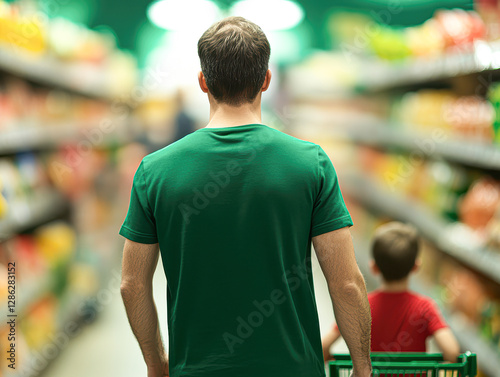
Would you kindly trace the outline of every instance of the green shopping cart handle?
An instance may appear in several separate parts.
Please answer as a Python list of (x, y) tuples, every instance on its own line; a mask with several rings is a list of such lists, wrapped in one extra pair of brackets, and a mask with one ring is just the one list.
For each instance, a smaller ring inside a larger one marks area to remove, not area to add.
[[(426, 372), (455, 371), (459, 373), (461, 377), (475, 377), (477, 373), (477, 364), (476, 355), (470, 352), (466, 352), (458, 357), (457, 363), (444, 363), (443, 358), (441, 354), (415, 353), (372, 353), (371, 356), (374, 375), (381, 374), (407, 374), (418, 375)], [(329, 362), (330, 372), (332, 377), (338, 377), (341, 370), (352, 370), (352, 364), (350, 355), (342, 354), (333, 354), (334, 360)]]

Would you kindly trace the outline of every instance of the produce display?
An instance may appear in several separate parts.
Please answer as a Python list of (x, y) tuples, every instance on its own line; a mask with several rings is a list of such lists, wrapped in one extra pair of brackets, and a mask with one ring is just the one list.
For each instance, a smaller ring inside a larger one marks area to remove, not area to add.
[(451, 140), (466, 140), (470, 142), (491, 143), (498, 140), (498, 130), (495, 124), (497, 115), (495, 95), (496, 87), (492, 87), (490, 96), (490, 100), (475, 96), (459, 96), (449, 90), (437, 90), (425, 89), (415, 92), (405, 93), (401, 98), (394, 101), (390, 118), (394, 123), (423, 135), (430, 134), (436, 129), (443, 130), (442, 137)]
[[(4, 314), (7, 307), (7, 265), (13, 261), (23, 266), (16, 269), (16, 312), (18, 319), (16, 346), (17, 372), (32, 376), (38, 375), (29, 369), (32, 362), (46, 363), (58, 355), (64, 346), (59, 345), (61, 339), (69, 341), (77, 329), (67, 329), (68, 324), (86, 323), (95, 316), (92, 312), (96, 294), (120, 259), (118, 237), (109, 237), (110, 229), (116, 227), (126, 210), (133, 174), (145, 152), (141, 147), (122, 146), (132, 139), (130, 107), (127, 102), (137, 81), (136, 59), (129, 53), (118, 50), (112, 34), (93, 31), (59, 18), (47, 18), (30, 2), (8, 3), (0, 0), (0, 277), (0, 304)], [(0, 328), (0, 350), (4, 356), (9, 353), (8, 326), (4, 323)], [(0, 359), (0, 376), (9, 372), (8, 360)], [(51, 356), (44, 354), (55, 349), (57, 353)]]
[(493, 106), (494, 110), (494, 116), (493, 127), (495, 142), (500, 145), (500, 83), (494, 83), (490, 85), (488, 97)]
[[(36, 153), (26, 153), (0, 158), (0, 191), (2, 216), (0, 220), (0, 235), (13, 221), (12, 212), (26, 212), (35, 199), (44, 201), (42, 196), (49, 193), (61, 197), (60, 205), (69, 199), (70, 205), (69, 217), (63, 210), (58, 216), (59, 220), (45, 222), (51, 218), (40, 217), (39, 224), (25, 232), (21, 226), (18, 233), (11, 234), (0, 240), (0, 276), (6, 276), (8, 263), (13, 261), (22, 262), (22, 268), (17, 268), (16, 279), (17, 299), (16, 306), (17, 314), (20, 319), (18, 349), (24, 355), (17, 360), (20, 371), (29, 366), (30, 356), (40, 354), (47, 344), (51, 344), (70, 321), (89, 321), (81, 315), (94, 316), (91, 312), (92, 302), (99, 289), (110, 278), (109, 271), (117, 267), (120, 260), (120, 238), (108, 236), (124, 218), (134, 173), (147, 150), (141, 144), (130, 144), (122, 147), (110, 148), (97, 148), (89, 152), (81, 161), (76, 162), (66, 158), (71, 147), (66, 145), (52, 152)], [(51, 167), (59, 163), (71, 167), (63, 179), (58, 180)], [(0, 281), (0, 307), (7, 308), (7, 278)], [(0, 362), (0, 375), (8, 370), (6, 362), (3, 358)], [(0, 350), (7, 350), (6, 336), (0, 339)], [(0, 335), (9, 329), (3, 324), (0, 328)], [(30, 221), (29, 215), (25, 220)]]
[[(439, 10), (435, 12), (434, 16), (420, 25), (411, 27), (401, 28), (379, 24), (376, 28), (376, 32), (367, 33), (366, 54), (372, 54), (382, 59), (394, 61), (412, 58), (430, 58), (445, 54), (471, 50), (473, 42), (477, 40), (491, 39), (493, 36), (488, 31), (484, 21), (477, 12), (457, 9)], [(380, 20), (369, 18), (364, 20), (366, 30), (374, 30), (374, 26), (368, 27), (367, 25)], [(359, 16), (354, 15), (354, 24), (360, 24)], [(332, 27), (337, 33), (334, 21)], [(343, 14), (344, 19), (350, 15)]]
[[(103, 120), (116, 118), (111, 104), (94, 99), (69, 94), (63, 91), (47, 88), (35, 87), (23, 80), (11, 77), (5, 77), (0, 84), (0, 111), (2, 115), (0, 119), (0, 132), (7, 131), (37, 130), (53, 132), (55, 136), (57, 133), (68, 134), (72, 131), (75, 136), (79, 130), (98, 127)], [(123, 126), (121, 123), (116, 126)]]
[(408, 156), (397, 154), (382, 152), (369, 148), (362, 148), (360, 152), (360, 165), (364, 174), (379, 182), (391, 193), (397, 192), (420, 203), (440, 217), (446, 218), (450, 222), (459, 221), (465, 226), (481, 241), (481, 245), (485, 246), (490, 244), (495, 245), (493, 240), (498, 237), (496, 231), (497, 222), (496, 211), (500, 209), (500, 182), (490, 177), (482, 175), (459, 166), (441, 161), (422, 160), (417, 163)]
[[(27, 66), (24, 70), (28, 76), (37, 75), (37, 69), (45, 70), (48, 62), (57, 71), (50, 74), (56, 82), (61, 75), (68, 81), (67, 85), (73, 88), (91, 88), (93, 92), (100, 91), (103, 95), (115, 98), (126, 93), (130, 93), (137, 81), (137, 65), (134, 57), (129, 53), (117, 49), (114, 36), (110, 33), (97, 32), (75, 24), (65, 19), (58, 18), (50, 19), (31, 3), (17, 2), (12, 4), (0, 0), (0, 52), (6, 56), (16, 57), (18, 64), (12, 67), (3, 67), (14, 71), (23, 70), (22, 66)], [(45, 81), (51, 79), (43, 73), (41, 78)], [(30, 63), (35, 66), (30, 68)]]

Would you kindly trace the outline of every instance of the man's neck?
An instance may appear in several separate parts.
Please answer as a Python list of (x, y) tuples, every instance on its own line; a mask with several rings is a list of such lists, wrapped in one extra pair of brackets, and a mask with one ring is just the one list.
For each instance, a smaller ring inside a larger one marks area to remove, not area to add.
[(229, 127), (250, 124), (257, 124), (262, 123), (260, 99), (255, 101), (255, 102), (236, 107), (222, 104), (211, 105), (210, 112), (210, 120), (206, 128), (223, 127)]
[(387, 292), (401, 292), (408, 291), (409, 287), (409, 280), (410, 279), (406, 278), (398, 281), (393, 281), (389, 282), (385, 281), (383, 282), (381, 287), (380, 290)]

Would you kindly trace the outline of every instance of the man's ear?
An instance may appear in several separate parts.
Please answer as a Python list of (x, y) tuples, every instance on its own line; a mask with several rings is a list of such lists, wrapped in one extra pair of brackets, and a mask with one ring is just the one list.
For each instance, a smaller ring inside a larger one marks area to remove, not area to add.
[(267, 91), (269, 87), (271, 82), (272, 74), (270, 70), (268, 69), (266, 73), (266, 75), (261, 91), (263, 92)]
[(208, 86), (207, 86), (205, 78), (201, 70), (198, 75), (198, 77), (199, 85), (201, 89), (204, 93), (208, 93), (209, 91)]
[(420, 269), (421, 265), (422, 264), (420, 259), (417, 259), (415, 262), (415, 264), (411, 270), (412, 273), (414, 273), (418, 271)]
[(380, 270), (373, 259), (371, 261), (370, 259), (369, 265), (370, 271), (371, 271), (373, 275), (378, 275), (380, 274)]

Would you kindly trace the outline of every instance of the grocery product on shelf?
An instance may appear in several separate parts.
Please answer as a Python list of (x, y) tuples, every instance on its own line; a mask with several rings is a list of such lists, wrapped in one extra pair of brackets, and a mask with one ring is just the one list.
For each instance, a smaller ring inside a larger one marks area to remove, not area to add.
[(492, 104), (488, 101), (477, 96), (458, 96), (449, 90), (433, 90), (426, 89), (416, 92), (409, 92), (404, 94), (401, 99), (395, 102), (392, 109), (392, 122), (418, 134), (429, 135), (436, 129), (443, 129), (443, 136), (448, 139), (482, 143), (491, 143), (494, 138), (493, 125), (495, 114)]
[(466, 225), (475, 230), (485, 230), (486, 228), (493, 219), (497, 208), (500, 204), (500, 183), (490, 178), (486, 177), (474, 182), (464, 197), (459, 209), (460, 219)]
[(486, 31), (484, 23), (477, 13), (460, 9), (438, 10), (433, 17), (420, 25), (401, 29), (385, 26), (380, 26), (380, 33), (373, 33), (370, 46), (374, 54), (383, 59), (392, 60), (399, 60), (411, 57), (430, 57), (443, 54), (447, 51), (472, 49), (472, 42), (486, 37)]
[(0, 69), (39, 82), (60, 87), (87, 95), (111, 99), (131, 92), (137, 80), (137, 65), (134, 57), (129, 53), (117, 49), (115, 40), (111, 35), (91, 30), (61, 18), (45, 18), (42, 11), (30, 2), (16, 2), (12, 4), (1, 1), (0, 6), (0, 65)]
[(0, 182), (0, 219), (4, 218), (6, 216), (8, 209), (8, 205), (6, 200), (2, 194), (1, 193), (2, 189), (1, 184), (1, 180)]
[(128, 127), (131, 118), (118, 113), (111, 103), (76, 95), (72, 95), (60, 90), (36, 87), (18, 78), (7, 77), (0, 81), (0, 110), (3, 115), (0, 119), (0, 131), (3, 135), (3, 139), (0, 143), (0, 153), (18, 150), (26, 150), (33, 147), (38, 148), (54, 146), (67, 142), (80, 142), (91, 143), (93, 148), (117, 140), (122, 140), (129, 134)]
[(488, 237), (487, 246), (495, 250), (500, 250), (500, 205), (498, 205), (495, 212), (494, 216), (489, 223), (486, 230)]
[(500, 83), (492, 83), (489, 88), (488, 97), (493, 106), (494, 110), (494, 120), (493, 124), (494, 138), (496, 143), (500, 145)]
[(0, 30), (0, 43), (16, 47), (34, 54), (39, 54), (44, 52), (47, 46), (47, 36), (43, 26), (40, 22), (40, 18), (34, 17), (37, 15), (24, 15), (20, 13), (18, 8), (0, 0), (0, 23), (2, 27)]

